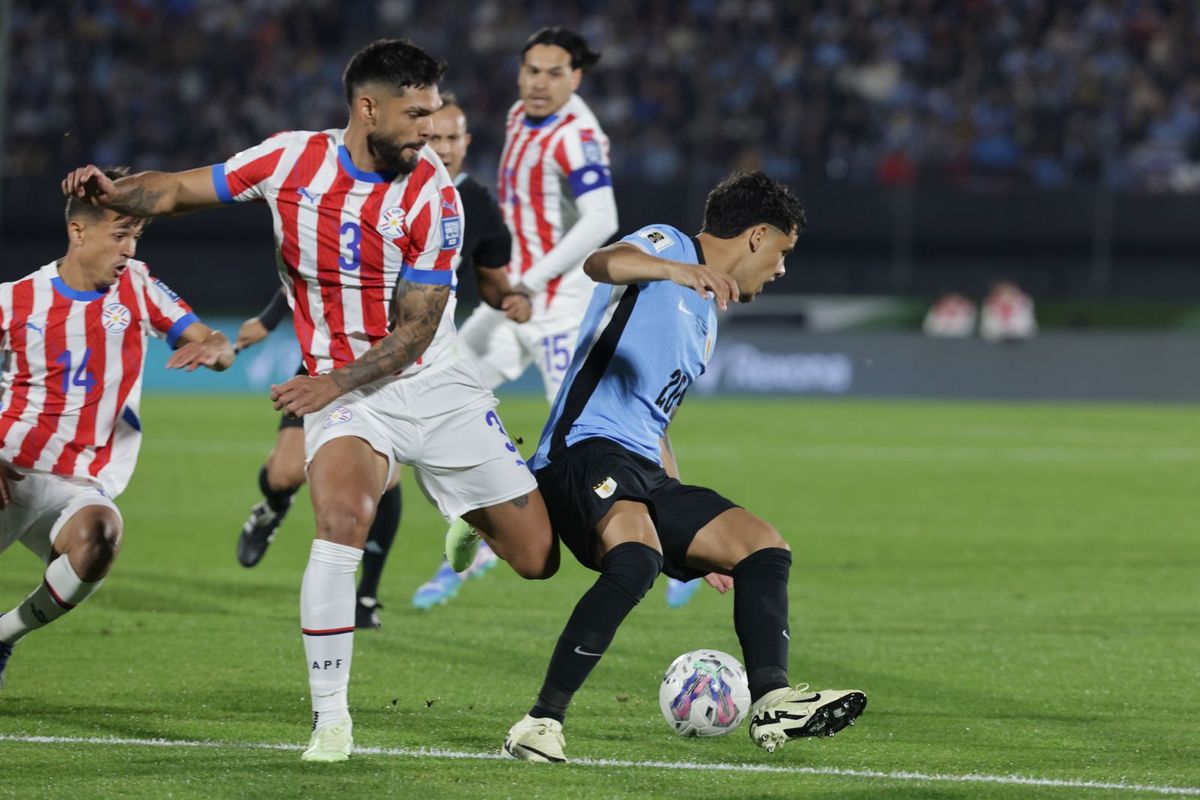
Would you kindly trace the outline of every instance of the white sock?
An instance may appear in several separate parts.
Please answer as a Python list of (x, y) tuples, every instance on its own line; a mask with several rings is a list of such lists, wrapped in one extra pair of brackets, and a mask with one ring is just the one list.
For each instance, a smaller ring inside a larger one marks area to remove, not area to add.
[(361, 549), (317, 539), (313, 542), (301, 589), (300, 608), (301, 622), (314, 715), (314, 729), (337, 723), (348, 716), (347, 688), (350, 674), (355, 616), (355, 574), (364, 553)]
[(49, 564), (44, 574), (43, 582), (16, 607), (0, 617), (0, 641), (13, 644), (31, 631), (41, 627), (61, 617), (96, 591), (103, 581), (83, 582), (71, 567), (68, 556), (60, 556)]

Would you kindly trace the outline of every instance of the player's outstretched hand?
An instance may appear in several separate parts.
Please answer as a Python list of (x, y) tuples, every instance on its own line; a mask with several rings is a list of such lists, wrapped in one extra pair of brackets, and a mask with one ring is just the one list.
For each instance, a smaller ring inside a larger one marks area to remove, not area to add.
[(729, 302), (736, 302), (740, 295), (736, 282), (729, 276), (706, 265), (687, 265), (675, 263), (669, 269), (669, 277), (676, 284), (694, 289), (703, 299), (708, 299), (710, 293), (720, 309), (726, 310)]
[(247, 319), (241, 324), (234, 345), (235, 350), (239, 352), (251, 346), (260, 342), (268, 336), (269, 332), (258, 316)]
[(704, 576), (706, 583), (723, 595), (733, 588), (734, 584), (734, 579), (730, 576), (723, 575), (718, 573), (710, 573)]
[(228, 340), (222, 332), (210, 330), (200, 341), (187, 341), (172, 353), (166, 364), (167, 369), (186, 369), (190, 373), (202, 365), (216, 371), (223, 371), (233, 364), (234, 352)]
[(92, 205), (105, 205), (115, 198), (116, 190), (114, 181), (106, 176), (99, 167), (90, 164), (86, 166), (72, 170), (61, 183), (63, 195), (76, 197)]
[(12, 490), (9, 482), (19, 481), (23, 480), (25, 476), (14, 469), (7, 463), (0, 462), (0, 510), (7, 508), (12, 501)]
[(532, 312), (532, 305), (528, 296), (520, 292), (512, 292), (504, 296), (501, 302), (501, 309), (505, 312), (506, 318), (518, 323), (525, 323), (530, 319)]
[(322, 409), (343, 393), (330, 375), (309, 376), (301, 375), (292, 378), (283, 384), (272, 386), (271, 396), (275, 409), (299, 417)]

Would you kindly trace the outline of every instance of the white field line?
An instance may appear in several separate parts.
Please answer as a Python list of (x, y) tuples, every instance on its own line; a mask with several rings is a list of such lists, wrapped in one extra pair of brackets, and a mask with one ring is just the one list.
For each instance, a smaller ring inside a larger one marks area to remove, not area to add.
[[(924, 783), (980, 784), (1130, 791), (1173, 796), (1200, 796), (1200, 787), (1187, 787), (1064, 779), (1056, 779), (1009, 775), (924, 773), (904, 770), (893, 771), (723, 763), (640, 761), (610, 759), (572, 758), (569, 763), (574, 766), (619, 768), (784, 774), (824, 776)], [(302, 745), (239, 742), (89, 737), (29, 736), (0, 734), (0, 741), (33, 744), (90, 744), (103, 746), (267, 750), (296, 752), (303, 749)], [(444, 750), (432, 748), (385, 748), (355, 747), (355, 754), (410, 758), (427, 758), (453, 760), (508, 760), (502, 754)]]
[(1175, 463), (1200, 461), (1200, 448), (1175, 446), (1130, 446), (1124, 447), (1056, 446), (1009, 444), (991, 446), (946, 444), (920, 445), (776, 445), (757, 443), (746, 447), (727, 445), (680, 445), (675, 448), (684, 457), (723, 459), (746, 454), (770, 455), (801, 460), (985, 463), (991, 464), (1005, 462), (1030, 463), (1096, 463), (1142, 461)]

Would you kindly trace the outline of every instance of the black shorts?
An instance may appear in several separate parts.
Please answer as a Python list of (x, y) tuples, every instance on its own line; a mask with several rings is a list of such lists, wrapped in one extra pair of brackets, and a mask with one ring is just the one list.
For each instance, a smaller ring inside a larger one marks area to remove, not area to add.
[(598, 572), (599, 567), (594, 558), (594, 527), (618, 500), (633, 500), (645, 503), (654, 522), (664, 556), (664, 572), (671, 577), (684, 581), (701, 576), (706, 572), (686, 566), (686, 554), (696, 533), (723, 512), (739, 506), (710, 489), (683, 484), (667, 475), (659, 465), (606, 438), (590, 438), (555, 453), (551, 464), (535, 473), (553, 528), (560, 539), (582, 565)]
[[(285, 412), (281, 416), (278, 430), (283, 430), (289, 428), (303, 428), (304, 422), (302, 416), (298, 417)], [(306, 368), (302, 362), (295, 373), (296, 376), (301, 376), (309, 374)]]

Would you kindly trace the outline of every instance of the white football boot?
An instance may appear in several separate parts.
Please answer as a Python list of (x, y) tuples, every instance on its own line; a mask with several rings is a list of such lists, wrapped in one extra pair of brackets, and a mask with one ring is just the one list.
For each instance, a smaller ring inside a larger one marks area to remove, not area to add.
[(753, 704), (750, 711), (749, 736), (757, 744), (772, 753), (790, 738), (824, 735), (831, 736), (853, 723), (865, 710), (867, 699), (863, 692), (855, 690), (823, 690), (819, 692), (810, 692), (806, 683), (793, 688), (781, 688), (770, 691)]
[(501, 753), (515, 759), (543, 763), (562, 763), (566, 761), (563, 750), (565, 743), (561, 723), (555, 720), (526, 716), (508, 731)]

